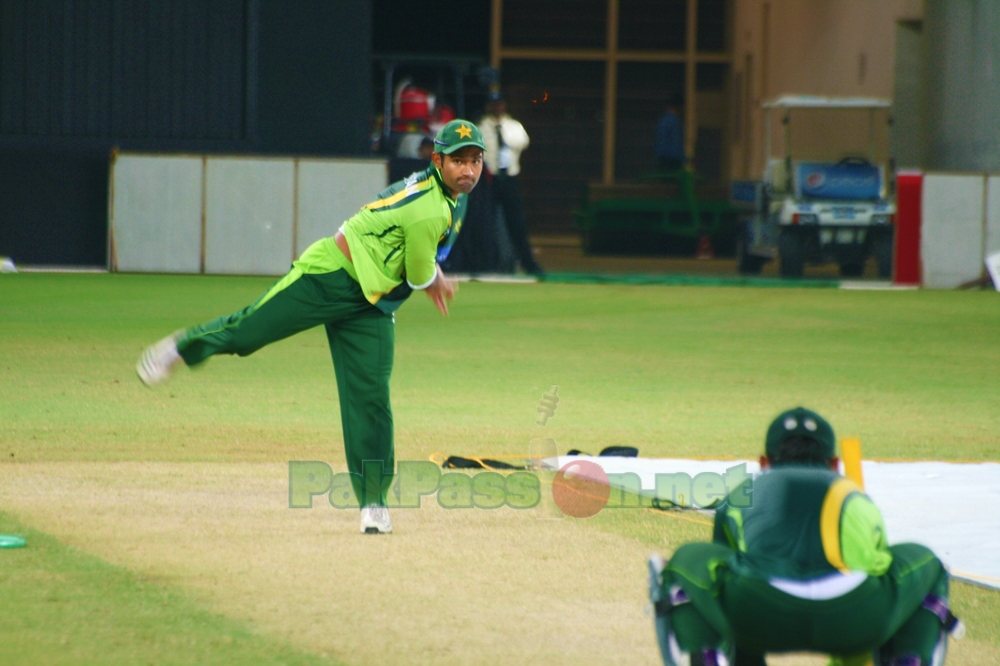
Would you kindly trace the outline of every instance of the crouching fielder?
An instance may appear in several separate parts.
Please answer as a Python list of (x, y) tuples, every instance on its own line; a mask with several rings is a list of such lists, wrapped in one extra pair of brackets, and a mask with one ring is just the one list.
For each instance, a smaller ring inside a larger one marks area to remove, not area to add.
[[(292, 266), (291, 270), (253, 304), (237, 312), (176, 333), (144, 351), (136, 369), (143, 382), (150, 386), (166, 380), (177, 361), (193, 367), (215, 354), (247, 355), (269, 344), (318, 325), (325, 326), (337, 381), (347, 462), (361, 510), (361, 532), (388, 533), (392, 528), (385, 502), (385, 489), (394, 469), (393, 420), (388, 391), (394, 352), (394, 312), (414, 290), (424, 290), (444, 316), (448, 315), (447, 301), (453, 297), (453, 287), (440, 269), (460, 230), (468, 195), (481, 177), (484, 146), (480, 130), (468, 120), (453, 120), (437, 133), (431, 167), (391, 186), (347, 221), (334, 236), (314, 242)], [(382, 462), (382, 482), (366, 489), (362, 475), (364, 461)]]
[(713, 543), (691, 543), (680, 547), (666, 566), (657, 555), (650, 559), (650, 593), (660, 649), (666, 666), (701, 665), (763, 666), (765, 652), (809, 651), (831, 654), (833, 663), (903, 666), (938, 666), (944, 662), (947, 632), (959, 636), (964, 628), (948, 609), (948, 574), (937, 557), (925, 547), (914, 544), (888, 545), (881, 513), (854, 482), (837, 474), (834, 431), (820, 415), (800, 407), (782, 414), (770, 425), (761, 462), (763, 473), (748, 487), (737, 488), (716, 512)]

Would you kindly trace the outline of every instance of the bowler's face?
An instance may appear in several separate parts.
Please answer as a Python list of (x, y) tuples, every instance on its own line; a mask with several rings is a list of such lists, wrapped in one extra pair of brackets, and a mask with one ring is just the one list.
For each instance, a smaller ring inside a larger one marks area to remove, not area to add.
[(435, 152), (432, 156), (433, 163), (440, 170), (445, 186), (449, 188), (455, 196), (461, 193), (468, 194), (473, 190), (481, 176), (483, 167), (483, 152), (480, 148), (473, 146), (467, 146), (449, 155), (445, 155)]

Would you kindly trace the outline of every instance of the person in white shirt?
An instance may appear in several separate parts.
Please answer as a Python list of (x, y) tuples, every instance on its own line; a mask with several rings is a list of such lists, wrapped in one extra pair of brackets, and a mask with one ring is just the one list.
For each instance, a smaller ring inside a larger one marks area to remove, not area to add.
[(522, 197), (518, 176), (520, 170), (519, 157), (529, 144), (529, 137), (522, 124), (508, 115), (506, 102), (499, 92), (493, 92), (489, 94), (485, 115), (479, 124), (487, 150), (484, 156), (485, 165), (492, 176), (492, 187), (494, 199), (497, 205), (502, 208), (508, 232), (522, 270), (539, 277), (544, 277), (544, 271), (534, 259), (528, 236)]

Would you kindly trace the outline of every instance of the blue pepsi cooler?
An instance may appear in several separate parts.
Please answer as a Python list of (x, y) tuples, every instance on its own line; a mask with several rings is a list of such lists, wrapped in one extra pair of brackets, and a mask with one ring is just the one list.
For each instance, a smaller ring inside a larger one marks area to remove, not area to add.
[(867, 163), (845, 163), (835, 164), (816, 162), (802, 162), (797, 164), (795, 171), (795, 184), (797, 197), (802, 198), (863, 201), (881, 199), (882, 181), (882, 167)]

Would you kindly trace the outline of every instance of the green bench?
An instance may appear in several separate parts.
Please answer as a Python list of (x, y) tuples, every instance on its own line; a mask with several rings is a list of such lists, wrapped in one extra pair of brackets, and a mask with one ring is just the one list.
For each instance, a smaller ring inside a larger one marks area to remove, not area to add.
[(706, 235), (711, 239), (716, 252), (727, 253), (734, 243), (738, 212), (726, 198), (708, 198), (695, 187), (695, 177), (689, 170), (649, 174), (639, 182), (607, 185), (593, 182), (587, 186), (581, 206), (574, 214), (582, 236), (584, 251), (589, 254), (620, 252), (693, 254), (699, 240)]

